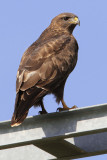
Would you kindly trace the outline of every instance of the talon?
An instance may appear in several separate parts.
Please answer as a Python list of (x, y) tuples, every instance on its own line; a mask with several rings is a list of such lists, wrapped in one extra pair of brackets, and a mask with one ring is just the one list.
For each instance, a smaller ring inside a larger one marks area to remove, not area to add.
[(45, 109), (44, 111), (39, 111), (38, 113), (39, 115), (43, 114), (47, 114), (48, 112), (47, 113)]
[(68, 109), (74, 109), (79, 108), (75, 105), (72, 107)]
[(56, 112), (60, 112), (63, 111), (63, 108), (57, 108)]
[(59, 108), (61, 107), (57, 108), (56, 112), (59, 112), (68, 110), (70, 109), (64, 108)]
[(71, 109), (75, 109), (78, 108), (75, 104), (73, 107), (69, 108), (59, 108), (61, 107), (57, 108), (56, 112), (66, 111)]
[(42, 111), (39, 111), (38, 114), (38, 115), (42, 115), (41, 114)]

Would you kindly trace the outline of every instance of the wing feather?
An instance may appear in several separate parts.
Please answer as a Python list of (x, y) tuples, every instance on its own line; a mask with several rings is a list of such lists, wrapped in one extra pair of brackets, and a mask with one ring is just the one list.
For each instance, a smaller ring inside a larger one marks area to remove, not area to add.
[[(60, 59), (59, 54), (61, 54), (62, 51), (63, 53), (64, 45), (66, 48), (66, 45), (70, 42), (70, 38), (68, 36), (64, 35), (57, 38), (58, 39), (53, 38), (47, 42), (47, 41), (43, 44), (37, 48), (35, 49), (28, 55), (26, 50), (26, 55), (25, 52), (22, 58), (21, 63), (19, 67), (17, 75), (16, 90), (18, 93), (19, 89), (23, 91), (28, 89), (34, 86), (35, 85), (37, 85), (37, 87), (43, 87), (47, 84), (52, 82), (54, 79), (59, 77), (62, 71), (66, 70), (67, 68), (68, 63), (66, 61), (62, 61), (62, 59)], [(40, 85), (41, 83), (42, 85), (42, 86)], [(27, 58), (28, 56), (28, 60)], [(29, 49), (28, 50), (29, 52)]]

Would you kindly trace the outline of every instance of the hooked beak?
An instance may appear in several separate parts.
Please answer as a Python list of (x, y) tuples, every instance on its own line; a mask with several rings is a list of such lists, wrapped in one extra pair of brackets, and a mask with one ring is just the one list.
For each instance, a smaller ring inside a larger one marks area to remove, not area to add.
[(78, 18), (79, 17), (73, 17), (75, 18), (70, 18), (69, 23), (76, 24), (77, 26), (77, 23), (80, 27), (80, 22)]

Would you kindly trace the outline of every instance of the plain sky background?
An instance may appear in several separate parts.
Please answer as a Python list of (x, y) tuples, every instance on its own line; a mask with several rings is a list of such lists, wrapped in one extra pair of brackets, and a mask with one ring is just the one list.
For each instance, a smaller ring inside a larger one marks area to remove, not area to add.
[[(59, 14), (63, 12), (70, 12), (74, 13), (79, 17), (80, 21), (80, 28), (78, 25), (75, 29), (73, 33), (77, 40), (79, 45), (79, 53), (77, 66), (68, 79), (65, 86), (64, 98), (69, 108), (75, 104), (79, 107), (89, 106), (98, 104), (107, 103), (107, 0), (44, 0), (46, 1), (41, 0), (35, 1), (37, 0), (4, 0), (0, 2), (0, 121), (10, 120), (14, 109), (16, 76), (17, 71), (22, 55), (27, 48), (38, 38), (41, 33), (50, 23), (52, 18)], [(48, 112), (55, 112), (58, 106), (55, 101), (54, 97), (52, 95), (48, 95), (44, 100), (45, 105)], [(107, 155), (100, 156), (85, 158), (83, 159), (90, 160), (107, 160)], [(29, 116), (38, 115), (39, 108), (35, 109), (32, 107), (29, 112)], [(61, 105), (59, 103), (59, 108)]]

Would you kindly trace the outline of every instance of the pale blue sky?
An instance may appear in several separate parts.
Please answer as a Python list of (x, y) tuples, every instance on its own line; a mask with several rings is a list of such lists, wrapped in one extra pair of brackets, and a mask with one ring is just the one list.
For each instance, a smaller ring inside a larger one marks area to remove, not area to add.
[[(52, 18), (59, 14), (63, 12), (71, 12), (76, 14), (80, 18), (81, 25), (76, 27), (74, 33), (79, 45), (79, 54), (78, 61), (77, 65), (75, 69), (68, 79), (65, 87), (64, 98), (66, 102), (69, 107), (75, 104), (79, 107), (94, 105), (98, 104), (107, 103), (107, 70), (107, 31), (107, 0), (44, 0), (46, 1), (41, 0), (37, 1), (33, 0), (17, 0), (19, 1), (13, 0), (4, 0), (0, 2), (0, 98), (1, 96), (0, 105), (1, 109), (0, 116), (0, 121), (8, 120), (11, 119), (14, 107), (15, 95), (15, 89), (16, 73), (23, 53), (27, 48), (30, 45), (36, 40), (44, 29), (49, 25)], [(48, 112), (55, 112), (58, 106), (55, 101), (54, 96), (47, 96), (44, 101)], [(86, 158), (84, 159), (91, 160), (107, 160), (107, 155), (103, 155), (101, 156)], [(38, 114), (39, 109), (33, 110), (35, 109), (31, 108), (29, 115), (34, 115)]]

